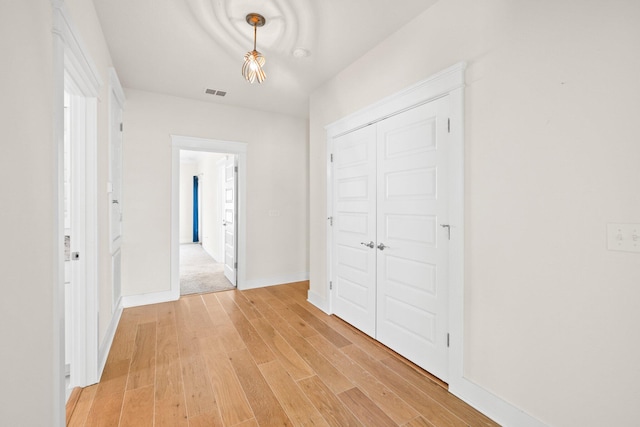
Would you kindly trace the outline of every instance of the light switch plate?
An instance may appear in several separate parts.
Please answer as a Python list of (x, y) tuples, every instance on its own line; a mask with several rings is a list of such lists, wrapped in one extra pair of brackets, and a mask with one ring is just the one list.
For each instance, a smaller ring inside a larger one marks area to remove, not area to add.
[(640, 253), (640, 224), (627, 224), (611, 223), (607, 225), (607, 249), (614, 251), (637, 252)]

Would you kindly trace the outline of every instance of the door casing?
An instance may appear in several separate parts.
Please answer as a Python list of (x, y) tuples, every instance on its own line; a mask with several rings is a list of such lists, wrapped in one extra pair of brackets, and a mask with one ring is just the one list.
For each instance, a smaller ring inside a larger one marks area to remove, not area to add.
[(98, 261), (97, 223), (97, 102), (102, 84), (102, 80), (88, 53), (85, 49), (63, 2), (52, 2), (53, 28), (53, 78), (54, 86), (53, 131), (55, 148), (53, 181), (55, 188), (54, 194), (55, 218), (53, 238), (54, 268), (53, 317), (52, 322), (54, 391), (52, 426), (64, 426), (65, 420), (64, 321), (64, 122), (64, 92), (67, 85), (72, 84), (85, 102), (85, 161), (86, 173), (84, 177), (86, 188), (85, 196), (86, 214), (83, 257), (86, 264), (84, 275), (86, 279), (84, 288), (76, 287), (73, 297), (74, 322), (81, 324), (76, 331), (73, 345), (74, 361), (72, 376), (72, 385), (84, 386), (95, 383), (99, 379), (98, 354), (97, 278)]

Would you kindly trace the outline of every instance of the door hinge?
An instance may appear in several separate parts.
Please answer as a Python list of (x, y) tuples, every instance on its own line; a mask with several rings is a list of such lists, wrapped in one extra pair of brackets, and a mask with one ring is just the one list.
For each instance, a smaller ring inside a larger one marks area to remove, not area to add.
[(237, 174), (238, 170), (238, 166), (235, 166), (234, 169), (234, 170)]
[(330, 155), (330, 162), (334, 163), (332, 162), (334, 162), (334, 156), (332, 152)]
[(450, 347), (450, 335), (451, 334), (447, 333), (447, 347)]
[(329, 282), (330, 286), (330, 290), (332, 290), (332, 281)]
[(448, 118), (448, 121), (447, 128), (449, 134), (451, 131), (451, 127), (450, 118)]
[(120, 126), (120, 131), (123, 132), (123, 124), (121, 121)]
[(333, 226), (333, 216), (330, 216), (326, 219), (329, 220), (330, 224), (330, 226)]
[(238, 264), (236, 261), (234, 264), (234, 269), (237, 269), (238, 268)]

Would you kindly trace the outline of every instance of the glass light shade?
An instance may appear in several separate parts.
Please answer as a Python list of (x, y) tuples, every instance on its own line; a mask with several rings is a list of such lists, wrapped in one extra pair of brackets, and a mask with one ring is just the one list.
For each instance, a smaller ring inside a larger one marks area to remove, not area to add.
[(266, 74), (262, 68), (265, 63), (265, 59), (259, 51), (253, 50), (254, 51), (247, 52), (244, 57), (245, 61), (242, 67), (242, 74), (248, 82), (253, 83), (257, 78), (258, 83), (262, 83), (266, 79)]

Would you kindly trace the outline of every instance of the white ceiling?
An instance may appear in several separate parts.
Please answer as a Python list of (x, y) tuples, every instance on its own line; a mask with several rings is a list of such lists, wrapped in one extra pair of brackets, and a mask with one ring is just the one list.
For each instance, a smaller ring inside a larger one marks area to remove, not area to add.
[[(167, 94), (227, 105), (254, 108), (306, 117), (308, 113), (308, 98), (311, 91), (336, 74), (423, 11), (435, 4), (438, 0), (93, 0), (119, 77), (124, 87)], [(257, 48), (266, 58), (265, 71), (268, 79), (262, 84), (246, 82), (240, 73), (244, 54), (253, 48), (253, 28), (245, 22), (245, 15), (251, 12), (261, 13), (266, 19), (266, 26), (258, 28)], [(305, 58), (295, 58), (292, 53), (295, 48), (303, 48), (311, 54)], [(228, 92), (224, 97), (204, 93), (207, 88)]]

